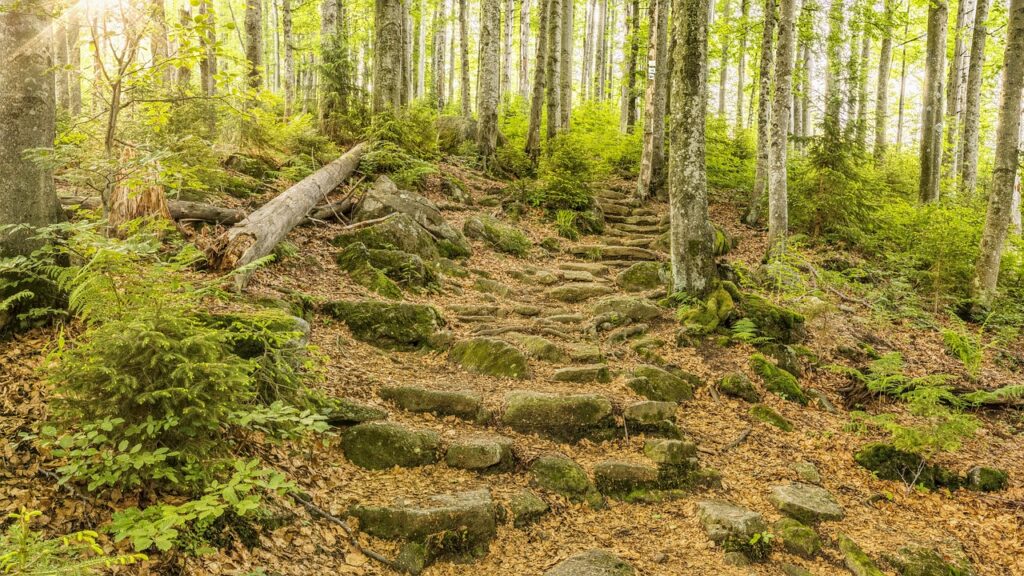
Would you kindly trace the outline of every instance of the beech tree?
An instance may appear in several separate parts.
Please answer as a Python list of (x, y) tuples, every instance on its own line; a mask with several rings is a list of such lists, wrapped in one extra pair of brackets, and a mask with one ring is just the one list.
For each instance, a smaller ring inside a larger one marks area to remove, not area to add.
[(942, 89), (945, 53), (948, 12), (945, 0), (930, 0), (928, 15), (925, 81), (922, 97), (923, 101), (920, 147), (920, 159), (919, 198), (922, 203), (937, 201), (940, 194), (940, 170), (942, 154), (943, 128)]
[(881, 40), (877, 79), (874, 134), (875, 138), (873, 151), (876, 163), (881, 163), (885, 156), (887, 145), (888, 91), (892, 53), (892, 33), (895, 0), (885, 0), (883, 12), (879, 25)]
[(969, 60), (963, 121), (960, 168), (960, 184), (962, 192), (972, 196), (976, 188), (981, 110), (981, 95), (983, 76), (984, 54), (988, 32), (986, 22), (988, 18), (990, 0), (977, 0), (976, 4)]
[(780, 0), (778, 47), (775, 75), (775, 91), (771, 119), (772, 130), (771, 141), (770, 182), (768, 192), (768, 251), (770, 256), (784, 254), (786, 247), (786, 238), (788, 233), (787, 148), (792, 99), (792, 73), (795, 56), (795, 0)]
[(498, 105), (500, 97), (500, 0), (483, 0), (481, 18), (478, 100), (477, 104), (478, 118), (477, 147), (485, 167), (487, 167), (497, 146), (497, 135)]
[(774, 41), (776, 0), (765, 0), (765, 4), (761, 50), (761, 58), (758, 74), (758, 96), (757, 143), (754, 181), (750, 198), (744, 220), (747, 225), (756, 226), (762, 218), (762, 206), (768, 189), (769, 175), (771, 111), (771, 99), (772, 71), (774, 59)]
[(374, 46), (373, 75), (373, 113), (377, 114), (388, 110), (398, 110), (402, 105), (404, 16), (402, 10), (402, 0), (375, 0)]
[(532, 95), (530, 107), (530, 114), (525, 151), (535, 165), (540, 153), (540, 132), (546, 84), (546, 67), (549, 35), (548, 30), (553, 0), (538, 0), (538, 9), (540, 13), (536, 55), (535, 74), (532, 89)]
[(668, 68), (668, 36), (670, 0), (651, 0), (649, 6), (649, 31), (648, 62), (653, 64), (653, 70), (648, 69), (648, 77), (645, 95), (643, 144), (636, 195), (638, 199), (643, 200), (659, 192), (664, 187), (664, 137), (665, 125), (664, 118), (666, 111), (668, 90), (671, 78)]

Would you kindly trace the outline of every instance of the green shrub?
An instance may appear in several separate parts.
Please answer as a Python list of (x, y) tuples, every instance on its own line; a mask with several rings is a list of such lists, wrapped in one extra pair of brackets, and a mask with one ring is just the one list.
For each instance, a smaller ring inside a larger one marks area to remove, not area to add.
[(580, 231), (576, 225), (577, 215), (578, 213), (571, 210), (557, 210), (555, 220), (555, 225), (559, 236), (572, 240), (577, 240), (580, 236)]
[(586, 148), (582, 139), (574, 132), (560, 133), (556, 138), (548, 143), (548, 153), (543, 157), (540, 167), (540, 177), (536, 185), (528, 194), (528, 201), (531, 205), (551, 210), (584, 210), (594, 202), (591, 191), (595, 178), (594, 158), (593, 151)]
[(708, 181), (709, 186), (716, 189), (733, 190), (748, 190), (753, 188), (755, 157), (755, 136), (751, 130), (739, 130), (735, 136), (730, 136), (730, 127), (724, 117), (708, 117), (706, 131), (706, 161)]
[(438, 138), (434, 111), (424, 106), (415, 106), (398, 112), (383, 112), (374, 117), (365, 135), (372, 147), (361, 157), (360, 170), (372, 174), (390, 174), (400, 187), (412, 187), (421, 189), (428, 176), (438, 173), (433, 162), (439, 157)]

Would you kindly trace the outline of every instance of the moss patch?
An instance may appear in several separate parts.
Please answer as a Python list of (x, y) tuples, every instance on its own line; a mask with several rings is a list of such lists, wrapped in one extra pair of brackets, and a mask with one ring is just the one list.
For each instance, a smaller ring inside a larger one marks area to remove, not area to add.
[(528, 362), (524, 354), (504, 341), (491, 338), (475, 338), (456, 343), (451, 350), (449, 358), (467, 370), (474, 373), (500, 377), (525, 378), (529, 376)]
[(857, 463), (871, 471), (880, 479), (898, 481), (915, 484), (933, 490), (940, 487), (955, 489), (961, 485), (961, 479), (954, 473), (944, 469), (937, 465), (926, 464), (920, 455), (900, 450), (891, 445), (882, 443), (874, 443), (867, 445), (855, 453), (854, 458)]
[(757, 404), (751, 407), (750, 412), (751, 416), (758, 420), (776, 427), (786, 432), (793, 431), (793, 426), (790, 422), (777, 412), (768, 406), (763, 404)]
[(756, 374), (762, 378), (766, 389), (787, 400), (795, 402), (805, 406), (809, 403), (809, 399), (800, 386), (795, 376), (776, 366), (762, 354), (754, 354), (751, 358), (751, 367)]
[(322, 311), (332, 317), (345, 323), (356, 338), (382, 348), (406, 350), (423, 348), (436, 347), (440, 344), (438, 333), (440, 327), (444, 325), (444, 321), (437, 309), (427, 305), (364, 300), (365, 301), (339, 301), (327, 303), (322, 306)]
[(522, 231), (514, 227), (505, 224), (489, 216), (469, 218), (464, 225), (463, 232), (468, 237), (482, 240), (494, 249), (501, 252), (521, 257), (525, 256), (529, 251), (532, 245), (530, 241)]

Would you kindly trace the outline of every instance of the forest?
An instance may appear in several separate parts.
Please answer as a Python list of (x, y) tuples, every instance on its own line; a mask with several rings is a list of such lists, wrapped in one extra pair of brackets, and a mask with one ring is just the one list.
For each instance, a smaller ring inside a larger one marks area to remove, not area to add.
[(818, 576), (1010, 576), (1024, 573), (1024, 249), (1020, 170), (1024, 107), (1024, 0), (0, 0), (0, 576), (399, 574), (529, 576), (757, 575)]

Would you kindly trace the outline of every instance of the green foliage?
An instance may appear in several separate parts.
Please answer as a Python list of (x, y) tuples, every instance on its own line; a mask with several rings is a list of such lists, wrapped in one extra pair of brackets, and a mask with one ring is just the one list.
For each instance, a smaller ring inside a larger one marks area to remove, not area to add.
[(41, 516), (41, 512), (23, 510), (19, 513), (13, 513), (6, 516), (14, 521), (0, 537), (0, 573), (13, 576), (81, 576), (103, 572), (117, 566), (131, 565), (148, 559), (142, 554), (107, 556), (97, 540), (99, 536), (95, 531), (86, 530), (51, 539), (46, 538), (32, 527), (33, 520)]
[(537, 185), (530, 191), (527, 200), (532, 205), (551, 210), (583, 210), (590, 207), (593, 201), (591, 190), (595, 180), (595, 162), (594, 151), (587, 148), (583, 139), (574, 131), (559, 134), (556, 138), (548, 143), (548, 150), (541, 163)]
[(755, 159), (755, 135), (749, 130), (739, 130), (735, 137), (730, 136), (730, 127), (724, 117), (708, 117), (706, 129), (706, 163), (709, 186), (714, 189), (731, 190), (750, 190), (753, 186)]
[(963, 329), (955, 330), (943, 328), (941, 332), (944, 343), (949, 354), (957, 358), (962, 362), (970, 377), (975, 380), (979, 377), (984, 357), (983, 353), (984, 349), (978, 337)]
[(580, 232), (576, 224), (578, 212), (563, 209), (556, 212), (555, 223), (556, 229), (559, 236), (572, 240), (577, 240), (580, 236)]
[(365, 136), (372, 148), (364, 154), (360, 162), (360, 170), (374, 174), (390, 174), (400, 187), (422, 188), (427, 176), (438, 173), (433, 163), (439, 156), (436, 116), (433, 110), (425, 106), (414, 106), (397, 112), (389, 111), (374, 116)]

